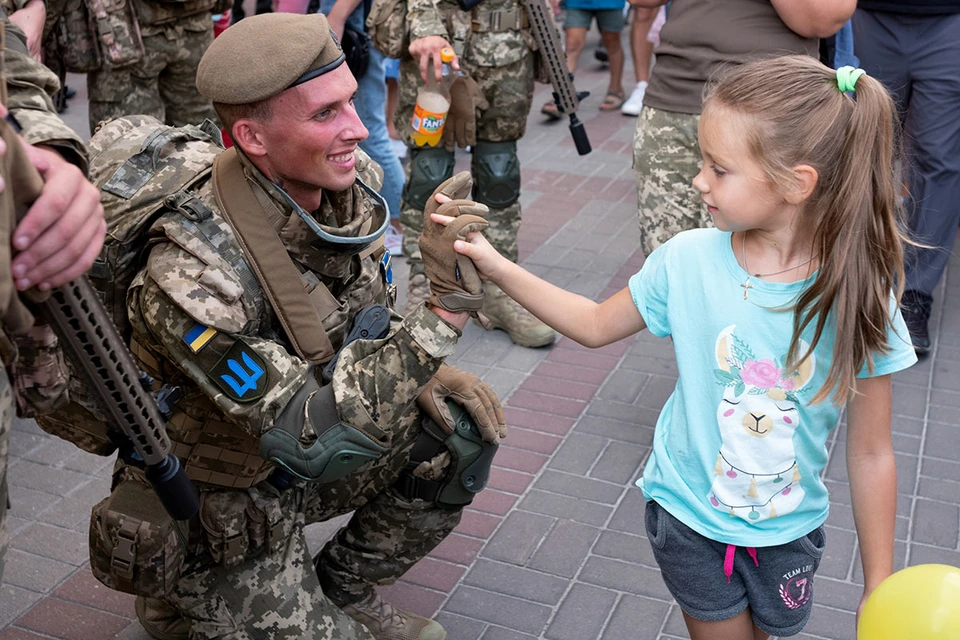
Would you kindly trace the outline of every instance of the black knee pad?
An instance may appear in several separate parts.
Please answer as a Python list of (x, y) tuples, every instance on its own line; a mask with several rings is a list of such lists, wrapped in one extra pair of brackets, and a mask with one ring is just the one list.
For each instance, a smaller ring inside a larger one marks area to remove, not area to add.
[(448, 151), (442, 147), (411, 148), (410, 177), (403, 191), (403, 199), (415, 209), (422, 210), (433, 192), (442, 182), (452, 177), (455, 161), (453, 152)]
[(474, 188), (475, 200), (488, 206), (493, 209), (503, 209), (513, 204), (519, 199), (521, 181), (520, 164), (516, 152), (516, 141), (500, 142), (479, 141), (473, 151), (474, 157), (474, 173), (476, 181)]

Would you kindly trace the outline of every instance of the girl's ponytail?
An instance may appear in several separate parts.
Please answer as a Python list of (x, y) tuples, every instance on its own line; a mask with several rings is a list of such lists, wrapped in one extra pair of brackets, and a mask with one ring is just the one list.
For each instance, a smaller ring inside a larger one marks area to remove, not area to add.
[(865, 367), (872, 372), (874, 352), (887, 352), (887, 333), (892, 321), (891, 291), (899, 301), (903, 285), (903, 243), (901, 238), (898, 164), (898, 123), (894, 103), (885, 88), (874, 78), (864, 75), (856, 80), (854, 96), (837, 91), (849, 114), (840, 144), (836, 175), (822, 186), (820, 214), (815, 219), (814, 250), (820, 257), (820, 272), (816, 281), (799, 300), (795, 313), (794, 334), (787, 360), (796, 360), (799, 334), (813, 323), (815, 339), (819, 339), (828, 320), (835, 325), (836, 339), (827, 381), (813, 399), (820, 402), (832, 393), (834, 402), (844, 403), (855, 386), (856, 375)]

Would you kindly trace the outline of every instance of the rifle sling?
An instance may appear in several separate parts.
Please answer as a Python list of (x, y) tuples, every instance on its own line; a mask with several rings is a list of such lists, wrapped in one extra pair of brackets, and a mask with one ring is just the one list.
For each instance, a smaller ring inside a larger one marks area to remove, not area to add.
[(300, 273), (294, 264), (276, 231), (269, 223), (261, 208), (254, 192), (247, 180), (235, 149), (231, 148), (216, 157), (213, 168), (213, 182), (216, 199), (222, 214), (233, 229), (247, 258), (295, 351), (305, 360), (313, 364), (323, 364), (333, 358), (334, 350), (322, 324), (322, 320), (304, 288)]

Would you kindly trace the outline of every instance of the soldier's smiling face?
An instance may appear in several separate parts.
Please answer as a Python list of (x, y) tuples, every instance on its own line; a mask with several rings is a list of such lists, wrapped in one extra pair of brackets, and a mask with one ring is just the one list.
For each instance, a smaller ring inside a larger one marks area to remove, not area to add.
[(260, 125), (260, 138), (265, 154), (266, 174), (285, 189), (298, 203), (309, 211), (314, 208), (312, 193), (318, 199), (320, 190), (342, 191), (352, 185), (356, 176), (354, 152), (359, 143), (367, 137), (368, 131), (361, 122), (353, 104), (353, 97), (357, 90), (357, 83), (346, 64), (341, 64), (337, 69), (285, 91), (276, 97), (271, 105), (272, 117)]

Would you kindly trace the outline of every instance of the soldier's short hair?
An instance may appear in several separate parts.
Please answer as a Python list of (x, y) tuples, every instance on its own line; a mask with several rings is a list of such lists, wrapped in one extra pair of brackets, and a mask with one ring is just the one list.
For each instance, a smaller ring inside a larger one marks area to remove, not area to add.
[(260, 123), (264, 123), (271, 120), (273, 113), (273, 97), (254, 102), (255, 103), (237, 105), (215, 102), (214, 101), (213, 106), (224, 127), (227, 132), (232, 132), (233, 125), (240, 120), (247, 119)]

